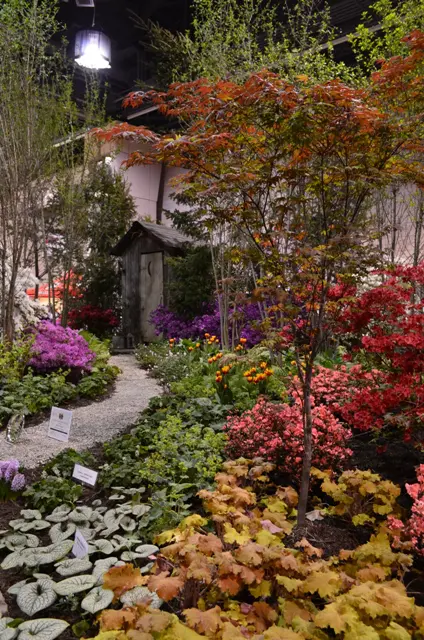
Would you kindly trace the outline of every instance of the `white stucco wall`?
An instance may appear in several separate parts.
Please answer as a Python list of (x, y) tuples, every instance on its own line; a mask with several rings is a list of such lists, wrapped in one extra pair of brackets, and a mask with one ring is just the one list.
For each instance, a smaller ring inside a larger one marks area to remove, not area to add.
[[(136, 166), (125, 169), (122, 166), (123, 162), (128, 159), (129, 154), (136, 150), (140, 150), (140, 146), (133, 143), (125, 143), (120, 146), (119, 152), (112, 152), (112, 158), (111, 165), (117, 171), (122, 171), (125, 178), (129, 186), (131, 195), (134, 197), (137, 211), (137, 219), (149, 219), (153, 222), (156, 222), (156, 210), (159, 191), (161, 169), (160, 165), (144, 165)], [(172, 211), (179, 207), (171, 197), (171, 193), (175, 192), (175, 188), (170, 181), (182, 171), (174, 167), (166, 167), (165, 172), (165, 181), (163, 199), (163, 209)], [(164, 213), (162, 215), (162, 224), (171, 226), (171, 223)]]

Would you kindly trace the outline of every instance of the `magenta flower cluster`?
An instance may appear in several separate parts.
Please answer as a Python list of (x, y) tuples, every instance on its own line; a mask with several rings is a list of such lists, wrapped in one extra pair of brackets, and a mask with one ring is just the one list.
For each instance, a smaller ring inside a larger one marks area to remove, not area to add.
[(25, 487), (26, 481), (24, 474), (19, 472), (19, 461), (15, 459), (9, 459), (11, 460), (0, 461), (0, 494), (7, 494), (9, 491), (16, 492), (22, 491)]
[(69, 369), (76, 368), (86, 371), (90, 371), (91, 365), (95, 357), (94, 352), (90, 349), (86, 340), (77, 331), (70, 328), (65, 328), (46, 320), (39, 323), (36, 328), (36, 336), (32, 349), (32, 353), (29, 365), (38, 372), (43, 373), (49, 373), (61, 369)]

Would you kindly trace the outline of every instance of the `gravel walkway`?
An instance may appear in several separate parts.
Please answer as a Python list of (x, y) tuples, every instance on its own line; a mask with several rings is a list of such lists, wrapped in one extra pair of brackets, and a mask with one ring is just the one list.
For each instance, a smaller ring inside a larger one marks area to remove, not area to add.
[(60, 442), (47, 437), (48, 424), (47, 420), (36, 426), (26, 429), (20, 442), (14, 445), (6, 443), (4, 431), (0, 434), (0, 459), (17, 458), (26, 468), (33, 468), (68, 447), (83, 451), (98, 442), (103, 442), (109, 440), (134, 422), (139, 414), (147, 405), (150, 398), (161, 393), (161, 389), (152, 379), (147, 377), (146, 372), (140, 369), (133, 355), (120, 355), (111, 357), (110, 363), (117, 366), (123, 371), (117, 380), (115, 389), (111, 396), (73, 410), (73, 418), (69, 442)]

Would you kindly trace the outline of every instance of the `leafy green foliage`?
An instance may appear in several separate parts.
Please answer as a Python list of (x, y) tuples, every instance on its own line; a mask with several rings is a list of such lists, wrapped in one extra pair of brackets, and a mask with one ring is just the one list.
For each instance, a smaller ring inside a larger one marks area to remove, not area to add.
[[(362, 16), (362, 21), (350, 39), (358, 65), (357, 72), (360, 76), (361, 71), (367, 75), (376, 70), (378, 61), (399, 55), (405, 55), (408, 50), (403, 38), (414, 30), (424, 30), (424, 0), (403, 0), (397, 3), (392, 0), (376, 0)], [(368, 26), (372, 23), (380, 26), (379, 31), (371, 31)]]
[(71, 478), (75, 463), (83, 466), (90, 467), (96, 464), (95, 457), (88, 452), (78, 452), (72, 448), (68, 448), (63, 450), (44, 465), (43, 470), (44, 475), (58, 476), (64, 478)]
[(183, 318), (191, 319), (204, 312), (205, 305), (212, 302), (215, 287), (210, 248), (201, 246), (189, 249), (184, 256), (166, 259), (172, 274), (167, 287), (168, 300), (167, 305), (169, 309)]
[(149, 43), (155, 62), (155, 72), (159, 77), (155, 84), (167, 85), (171, 82), (190, 81), (202, 77), (214, 80), (225, 77), (242, 81), (250, 74), (265, 68), (284, 74), (289, 78), (303, 73), (317, 80), (325, 80), (335, 77), (349, 77), (351, 71), (344, 64), (335, 62), (331, 46), (323, 50), (321, 45), (334, 39), (334, 31), (331, 26), (328, 7), (313, 0), (299, 0), (292, 5), (281, 3), (276, 6), (267, 0), (241, 0), (194, 0), (193, 5), (193, 17), (190, 32), (176, 35), (154, 24), (145, 25), (140, 19), (139, 24), (149, 35)]
[(79, 301), (83, 304), (90, 304), (107, 309), (119, 310), (121, 302), (120, 297), (120, 282), (121, 276), (118, 264), (117, 258), (110, 254), (111, 249), (127, 230), (129, 224), (135, 213), (134, 201), (129, 192), (129, 188), (123, 176), (118, 173), (114, 173), (106, 163), (102, 162), (97, 166), (85, 188), (84, 198), (87, 204), (88, 210), (92, 212), (87, 218), (86, 236), (89, 240), (89, 250), (80, 266), (82, 270), (81, 289), (83, 296)]
[(82, 493), (82, 487), (67, 479), (54, 476), (48, 476), (36, 482), (26, 489), (24, 493), (28, 506), (39, 510), (43, 513), (50, 511), (62, 504), (74, 505), (80, 497)]
[(140, 343), (136, 349), (135, 355), (142, 368), (150, 370), (163, 358), (167, 356), (169, 349), (167, 342), (158, 342), (147, 345)]
[(180, 417), (167, 415), (165, 419), (157, 425), (153, 432), (151, 423), (147, 418), (129, 435), (125, 435), (110, 443), (105, 444), (106, 465), (102, 469), (99, 480), (106, 487), (118, 484), (124, 486), (138, 486), (147, 483), (150, 487), (159, 489), (171, 483), (185, 483), (188, 495), (195, 493), (197, 484), (211, 481), (221, 461), (221, 454), (225, 440), (225, 436), (199, 424), (185, 425)]
[(15, 413), (22, 413), (26, 415), (33, 415), (50, 408), (55, 405), (61, 405), (72, 400), (76, 397), (77, 393), (76, 386), (66, 382), (67, 373), (61, 371), (46, 375), (36, 375), (31, 370), (19, 379), (12, 379), (6, 382), (3, 387), (0, 387), (0, 423), (4, 423), (8, 418)]

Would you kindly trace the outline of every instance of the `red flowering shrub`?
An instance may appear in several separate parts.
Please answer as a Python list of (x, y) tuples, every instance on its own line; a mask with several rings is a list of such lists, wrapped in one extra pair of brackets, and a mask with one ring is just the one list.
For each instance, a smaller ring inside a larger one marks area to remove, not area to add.
[(424, 282), (424, 262), (417, 267), (399, 267), (387, 274), (388, 278), (384, 283), (362, 294), (346, 310), (343, 320), (344, 331), (350, 334), (357, 342), (356, 349), (363, 349), (374, 369), (371, 373), (365, 389), (361, 388), (343, 408), (343, 417), (353, 425), (361, 429), (380, 427), (388, 423), (395, 424), (405, 430), (405, 439), (411, 439), (411, 430), (424, 416), (424, 387), (423, 383), (424, 367), (424, 300), (422, 294)]
[(110, 337), (117, 326), (119, 326), (119, 320), (112, 309), (104, 309), (90, 305), (84, 305), (84, 306), (74, 309), (69, 312), (68, 318), (69, 324), (71, 328), (79, 330), (83, 329), (88, 331), (100, 338)]
[[(293, 474), (298, 475), (301, 471), (303, 451), (303, 424), (301, 407), (297, 404), (290, 406), (286, 404), (272, 404), (262, 399), (250, 410), (241, 415), (228, 418), (225, 428), (228, 437), (227, 454), (233, 458), (243, 457), (250, 458), (260, 456), (267, 460), (287, 467)], [(321, 404), (313, 407), (313, 465), (321, 469), (329, 467), (341, 467), (343, 463), (352, 453), (346, 445), (351, 433), (335, 418), (330, 409)]]
[(400, 520), (393, 517), (388, 517), (388, 523), (390, 528), (395, 535), (395, 546), (401, 539), (409, 541), (415, 551), (421, 555), (424, 555), (424, 465), (420, 465), (417, 470), (417, 478), (418, 482), (411, 485), (406, 483), (405, 487), (407, 492), (414, 501), (411, 510), (411, 516), (406, 525)]

